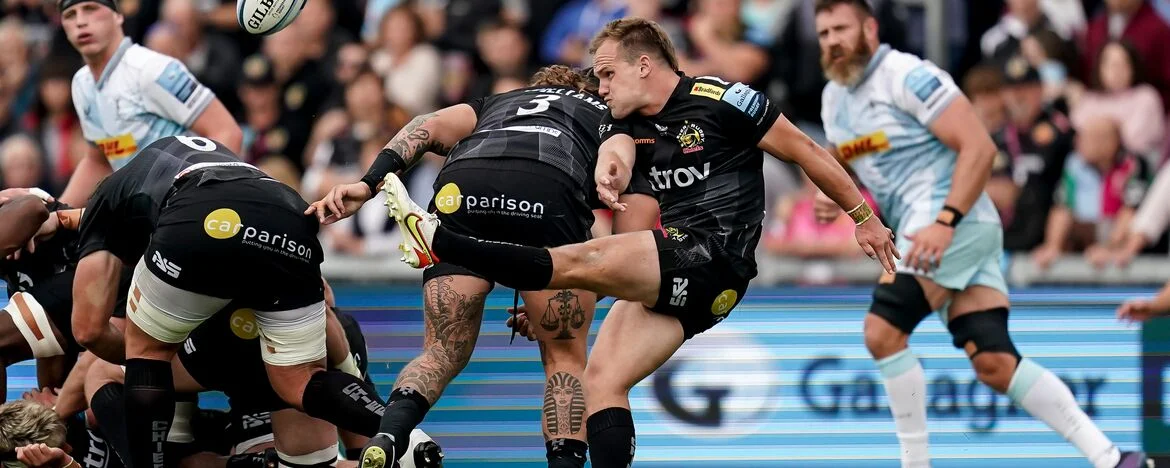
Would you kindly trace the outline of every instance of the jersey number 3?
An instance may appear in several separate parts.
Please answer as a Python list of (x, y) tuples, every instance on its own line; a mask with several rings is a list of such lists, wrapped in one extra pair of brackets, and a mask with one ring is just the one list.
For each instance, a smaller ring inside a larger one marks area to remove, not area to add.
[(560, 99), (560, 96), (543, 94), (537, 96), (528, 103), (535, 105), (531, 107), (525, 106), (520, 107), (517, 111), (517, 115), (522, 116), (536, 114), (546, 111), (550, 107), (550, 103)]

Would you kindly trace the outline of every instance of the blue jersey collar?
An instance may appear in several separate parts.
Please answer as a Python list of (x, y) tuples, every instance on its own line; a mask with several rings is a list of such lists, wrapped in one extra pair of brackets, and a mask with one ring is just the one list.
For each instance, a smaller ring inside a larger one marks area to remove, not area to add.
[(857, 83), (850, 87), (850, 90), (854, 90), (866, 81), (877, 67), (890, 51), (891, 47), (887, 44), (881, 44), (870, 60), (861, 78), (857, 82)]
[(119, 46), (106, 65), (96, 84), (97, 89), (101, 89), (108, 78), (112, 73), (114, 69), (120, 62), (126, 52), (133, 44), (129, 37), (123, 39)]

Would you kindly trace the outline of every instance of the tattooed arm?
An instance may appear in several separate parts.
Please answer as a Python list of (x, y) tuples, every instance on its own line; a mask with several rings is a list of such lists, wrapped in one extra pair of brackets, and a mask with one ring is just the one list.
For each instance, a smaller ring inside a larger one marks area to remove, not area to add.
[(353, 214), (373, 196), (389, 173), (400, 173), (410, 168), (427, 153), (431, 152), (445, 156), (456, 143), (471, 134), (478, 120), (475, 110), (470, 105), (460, 104), (431, 113), (415, 117), (387, 143), (360, 182), (335, 186), (323, 199), (313, 203), (306, 211), (306, 215), (316, 213), (322, 224), (330, 224)]

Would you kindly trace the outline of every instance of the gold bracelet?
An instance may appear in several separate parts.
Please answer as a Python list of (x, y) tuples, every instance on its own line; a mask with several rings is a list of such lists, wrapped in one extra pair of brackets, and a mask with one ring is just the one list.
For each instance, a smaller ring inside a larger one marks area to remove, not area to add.
[(864, 201), (853, 209), (846, 213), (854, 220), (855, 224), (859, 226), (870, 219), (874, 213), (867, 203)]

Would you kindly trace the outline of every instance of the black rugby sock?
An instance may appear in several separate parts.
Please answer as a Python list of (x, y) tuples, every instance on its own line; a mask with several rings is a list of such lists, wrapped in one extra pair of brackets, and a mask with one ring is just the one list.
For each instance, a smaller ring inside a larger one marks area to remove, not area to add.
[(177, 465), (177, 460), (170, 460), (165, 454), (166, 439), (174, 416), (175, 404), (171, 366), (169, 362), (139, 358), (126, 360), (125, 383), (125, 394), (128, 444), (132, 461), (129, 465), (135, 468), (169, 468)]
[(395, 445), (395, 455), (400, 458), (409, 449), (409, 438), (411, 433), (422, 421), (430, 408), (430, 404), (422, 394), (412, 388), (396, 388), (390, 395), (389, 404), (382, 419), (378, 432), (393, 436)]
[(455, 264), (484, 275), (505, 286), (522, 291), (546, 290), (553, 277), (553, 267), (550, 252), (545, 249), (492, 241), (485, 241), (454, 233), (440, 225), (435, 233), (432, 246), (441, 261)]
[(310, 416), (329, 422), (344, 430), (368, 437), (376, 436), (379, 422), (385, 410), (385, 405), (374, 388), (361, 379), (340, 371), (322, 371), (314, 374), (305, 388), (302, 397), (304, 412)]
[[(131, 455), (127, 438), (126, 423), (126, 409), (124, 384), (111, 382), (103, 386), (96, 391), (90, 401), (89, 405), (97, 420), (100, 429), (90, 430), (91, 446), (96, 444), (95, 437), (103, 439), (122, 461), (124, 465), (128, 465)], [(93, 466), (106, 466), (104, 464)]]
[(546, 455), (549, 468), (584, 468), (586, 461), (586, 456), (588, 449), (588, 445), (586, 442), (573, 439), (560, 438), (546, 441)]
[(623, 408), (611, 407), (597, 412), (587, 419), (588, 445), (593, 468), (626, 468), (632, 463), (635, 447), (635, 433), (631, 410)]

